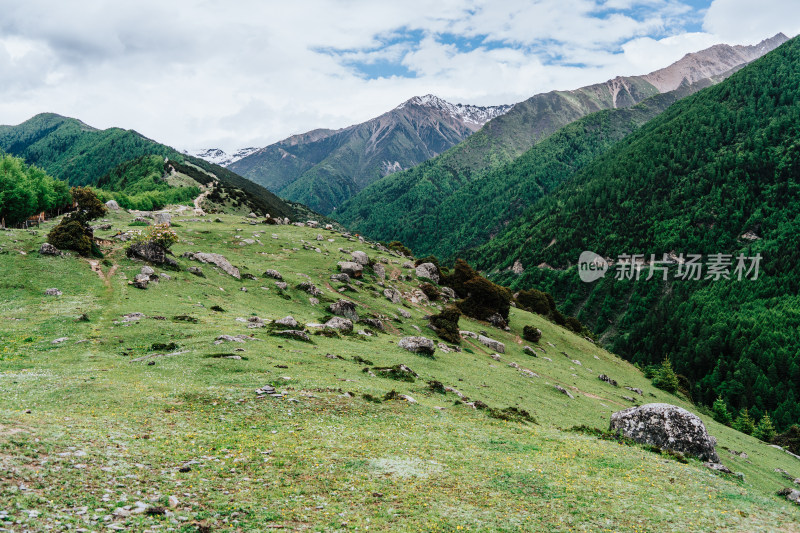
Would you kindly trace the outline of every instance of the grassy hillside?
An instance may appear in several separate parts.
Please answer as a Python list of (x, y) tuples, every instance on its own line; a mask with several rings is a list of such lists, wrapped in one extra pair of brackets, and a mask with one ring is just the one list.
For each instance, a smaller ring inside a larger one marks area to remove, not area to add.
[[(534, 285), (551, 290), (567, 308), (604, 337), (616, 352), (640, 363), (656, 363), (666, 356), (693, 382), (696, 398), (709, 404), (720, 394), (735, 412), (746, 407), (758, 415), (767, 412), (783, 426), (800, 421), (797, 398), (800, 393), (800, 346), (792, 333), (800, 326), (797, 314), (798, 227), (800, 158), (800, 41), (794, 39), (717, 86), (682, 100), (584, 169), (556, 193), (534, 205), (522, 220), (471, 255), (484, 267), (507, 268), (518, 259), (528, 269), (519, 278), (508, 272), (497, 277), (519, 287)], [(762, 254), (758, 281), (712, 280), (684, 281), (657, 277), (648, 282), (608, 279), (590, 286), (580, 282), (573, 266), (582, 250), (592, 250), (606, 257), (638, 253), (661, 260), (664, 253), (732, 254), (732, 273), (739, 253), (749, 257)], [(563, 271), (535, 268), (543, 262)]]
[[(131, 195), (162, 190), (160, 186), (147, 185), (147, 174), (129, 177), (132, 181), (145, 180), (125, 192), (118, 186), (121, 174), (130, 174), (132, 165), (142, 169), (141, 160), (135, 163), (130, 162), (149, 156), (168, 158), (176, 165), (185, 165), (182, 171), (200, 183), (213, 181), (241, 200), (243, 207), (262, 214), (294, 218), (299, 214), (297, 210), (264, 188), (247, 180), (224, 168), (190, 156), (184, 156), (172, 148), (146, 138), (134, 131), (115, 128), (100, 130), (91, 127), (76, 119), (45, 112), (15, 126), (0, 126), (0, 149), (25, 160), (28, 164), (40, 167), (54, 177), (66, 181), (71, 185), (97, 185), (101, 182), (113, 190)], [(183, 199), (179, 193), (170, 200), (177, 201)]]
[[(512, 308), (509, 332), (463, 318), (460, 329), (482, 331), (507, 345), (499, 361), (483, 345), (466, 338), (460, 352), (436, 351), (434, 360), (402, 350), (396, 344), (402, 336), (422, 334), (434, 339), (424, 317), (441, 304), (389, 302), (372, 273), (344, 294), (330, 278), (338, 261), (351, 257), (338, 249), (363, 250), (386, 268), (387, 285), (408, 293), (421, 283), (399, 258), (337, 233), (305, 227), (252, 225), (241, 216), (221, 215), (218, 221), (173, 213), (181, 241), (173, 247), (181, 269), (142, 291), (127, 284), (143, 266), (125, 257), (122, 243), (104, 245), (105, 261), (91, 263), (77, 257), (44, 257), (35, 252), (56, 220), (37, 231), (0, 231), (0, 316), (4, 325), (0, 334), (0, 487), (3, 497), (0, 520), (6, 528), (40, 531), (66, 528), (151, 530), (164, 525), (180, 531), (348, 530), (613, 531), (794, 531), (800, 518), (798, 508), (773, 494), (786, 484), (775, 467), (800, 475), (800, 462), (785, 453), (718, 424), (699, 412), (718, 443), (721, 460), (746, 478), (714, 475), (694, 459), (685, 464), (637, 446), (627, 446), (566, 429), (579, 425), (606, 429), (610, 413), (635, 404), (662, 401), (699, 411), (684, 400), (653, 388), (637, 369), (595, 345), (535, 315)], [(324, 320), (327, 305), (339, 298), (353, 300), (361, 317), (382, 317), (387, 331), (332, 337), (311, 335), (311, 343), (271, 336), (269, 326), (249, 330), (247, 319), (257, 316), (267, 321), (290, 315), (306, 325)], [(499, 411), (510, 406), (529, 411), (537, 423), (501, 419), (459, 403), (457, 394), (433, 392), (427, 382), (435, 380)], [(187, 250), (220, 252), (252, 279), (238, 280), (208, 265), (178, 257)], [(543, 331), (538, 358), (523, 353), (522, 326), (532, 324)], [(374, 368), (405, 364), (420, 376), (413, 383), (380, 377)], [(112, 229), (95, 233), (105, 239), (129, 228), (133, 215), (118, 211), (107, 216)], [(309, 280), (323, 291), (316, 305), (296, 285)], [(600, 372), (645, 393), (641, 396), (597, 379)], [(276, 268), (289, 286), (284, 292), (261, 273)], [(258, 398), (254, 390), (270, 383), (286, 395)], [(364, 394), (380, 399), (393, 390), (416, 400), (368, 401)], [(137, 503), (165, 507), (170, 515), (147, 515)], [(244, 342), (214, 342), (222, 334), (252, 336)], [(188, 266), (201, 266), (204, 279), (186, 272)], [(49, 287), (59, 287), (63, 296), (42, 296)], [(566, 387), (576, 397), (572, 401), (553, 387)], [(539, 376), (531, 377), (508, 364), (513, 362)], [(727, 451), (746, 452), (748, 459)]]

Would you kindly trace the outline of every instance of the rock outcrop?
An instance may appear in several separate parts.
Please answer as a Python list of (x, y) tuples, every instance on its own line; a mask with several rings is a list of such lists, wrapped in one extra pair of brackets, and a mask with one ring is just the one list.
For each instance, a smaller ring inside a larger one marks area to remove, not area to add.
[(189, 259), (205, 263), (213, 264), (231, 276), (237, 279), (241, 279), (241, 275), (238, 269), (231, 264), (224, 256), (214, 253), (205, 253), (199, 252), (195, 253), (187, 252), (182, 255)]
[(611, 414), (610, 429), (638, 442), (691, 455), (712, 463), (719, 463), (720, 461), (715, 449), (716, 439), (708, 435), (707, 431), (701, 419), (683, 408), (663, 403), (654, 403), (630, 408)]
[(397, 343), (400, 347), (411, 352), (427, 355), (433, 355), (435, 348), (435, 344), (432, 340), (419, 336), (413, 336), (411, 337), (404, 337)]

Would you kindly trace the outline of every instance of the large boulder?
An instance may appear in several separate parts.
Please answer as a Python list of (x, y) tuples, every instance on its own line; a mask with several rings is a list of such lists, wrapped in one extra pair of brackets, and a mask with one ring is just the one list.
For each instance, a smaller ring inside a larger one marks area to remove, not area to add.
[(400, 340), (398, 344), (400, 347), (411, 352), (427, 355), (433, 355), (435, 348), (435, 344), (432, 340), (419, 336), (413, 336), (409, 337), (405, 337)]
[(154, 213), (154, 220), (156, 224), (164, 224), (170, 226), (171, 221), (171, 217), (170, 213), (164, 212)]
[(241, 279), (241, 275), (238, 269), (231, 264), (224, 256), (214, 253), (206, 253), (198, 252), (194, 253), (188, 252), (183, 254), (183, 257), (204, 263), (214, 264), (226, 273), (237, 279)]
[(638, 442), (691, 455), (713, 463), (720, 463), (719, 458), (715, 450), (716, 439), (708, 435), (707, 431), (701, 419), (683, 408), (663, 403), (654, 403), (630, 408), (611, 414), (610, 429)]
[(109, 200), (109, 201), (105, 203), (106, 207), (110, 210), (111, 210), (115, 211), (120, 209), (120, 207), (118, 203), (114, 200)]
[(477, 340), (486, 346), (499, 353), (505, 353), (505, 345), (501, 342), (490, 338), (483, 335), (478, 335)]
[(440, 280), (438, 268), (432, 263), (427, 263), (422, 263), (416, 267), (416, 275), (420, 278), (429, 279), (437, 284)]
[(356, 311), (356, 305), (354, 302), (347, 300), (341, 299), (329, 306), (329, 311), (335, 315), (347, 318), (353, 321), (358, 321), (358, 315)]
[(386, 274), (384, 266), (378, 263), (376, 263), (373, 267), (374, 272), (377, 278), (384, 280), (386, 279)]
[(363, 266), (359, 263), (355, 262), (344, 261), (338, 263), (339, 268), (340, 272), (344, 273), (353, 278), (361, 278), (363, 270)]
[(167, 255), (167, 250), (162, 246), (148, 240), (147, 242), (135, 243), (128, 248), (126, 253), (129, 258), (140, 259), (157, 265), (167, 264), (175, 267), (178, 263), (172, 258)]
[(42, 256), (43, 255), (61, 256), (61, 251), (56, 248), (56, 247), (49, 243), (46, 242), (41, 245), (39, 252)]
[(345, 318), (339, 317), (337, 316), (330, 319), (324, 324), (326, 328), (332, 329), (347, 333), (352, 332), (353, 328), (353, 322)]
[(383, 291), (384, 296), (393, 303), (396, 304), (400, 303), (402, 298), (402, 294), (396, 289), (392, 288), (388, 288)]
[(351, 253), (353, 261), (360, 264), (360, 265), (365, 266), (369, 264), (369, 257), (365, 252), (361, 251), (355, 251)]

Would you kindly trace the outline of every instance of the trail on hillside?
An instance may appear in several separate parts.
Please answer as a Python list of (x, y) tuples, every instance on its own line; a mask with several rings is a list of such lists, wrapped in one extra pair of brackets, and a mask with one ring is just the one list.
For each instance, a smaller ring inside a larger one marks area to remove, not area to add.
[(200, 215), (206, 215), (201, 206), (202, 201), (211, 193), (213, 186), (212, 186), (200, 194), (194, 201), (195, 214)]

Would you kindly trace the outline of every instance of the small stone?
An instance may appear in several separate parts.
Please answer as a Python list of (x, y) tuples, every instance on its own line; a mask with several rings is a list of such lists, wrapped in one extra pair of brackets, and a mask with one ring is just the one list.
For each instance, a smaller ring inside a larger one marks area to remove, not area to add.
[(63, 294), (59, 289), (55, 288), (49, 288), (44, 291), (44, 295), (49, 296), (60, 296)]

